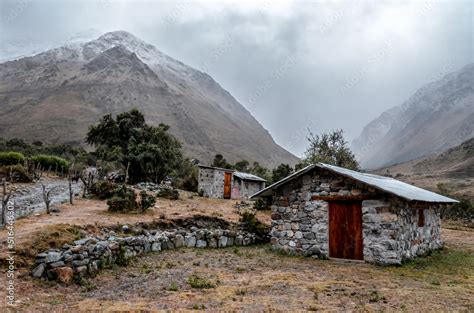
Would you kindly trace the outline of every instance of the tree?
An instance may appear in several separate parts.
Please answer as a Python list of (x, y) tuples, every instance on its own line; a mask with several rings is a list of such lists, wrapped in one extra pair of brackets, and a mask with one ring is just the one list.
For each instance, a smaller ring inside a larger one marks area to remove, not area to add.
[(232, 169), (232, 165), (228, 163), (226, 159), (224, 158), (222, 154), (216, 154), (214, 159), (213, 162), (213, 166), (216, 167), (230, 169)]
[(348, 146), (344, 138), (343, 130), (341, 128), (340, 130), (336, 130), (330, 133), (324, 133), (320, 135), (314, 135), (310, 130), (307, 139), (309, 142), (309, 146), (306, 151), (304, 160), (299, 165), (298, 163), (297, 168), (301, 168), (305, 166), (319, 162), (330, 164), (351, 169), (358, 170), (359, 166), (357, 161), (354, 155)]
[(290, 175), (293, 171), (292, 167), (290, 165), (281, 163), (277, 168), (273, 169), (272, 174), (272, 181), (275, 182), (276, 182)]
[(249, 172), (266, 180), (268, 182), (266, 183), (271, 183), (271, 174), (269, 170), (261, 166), (258, 162), (254, 162), (253, 165), (253, 167), (249, 169)]
[(245, 172), (248, 171), (248, 168), (250, 164), (247, 160), (242, 160), (235, 163), (234, 168), (235, 169), (239, 171)]
[(135, 108), (130, 111), (119, 114), (115, 119), (109, 114), (102, 117), (99, 124), (90, 127), (87, 136), (87, 143), (95, 146), (97, 155), (100, 159), (111, 162), (119, 162), (122, 166), (124, 170), (128, 167), (128, 176), (130, 184), (145, 180), (149, 180), (158, 183), (165, 179), (168, 175), (180, 165), (182, 160), (181, 148), (181, 144), (175, 137), (168, 133), (169, 126), (164, 124), (160, 124), (156, 127), (145, 124), (145, 119), (142, 113)]

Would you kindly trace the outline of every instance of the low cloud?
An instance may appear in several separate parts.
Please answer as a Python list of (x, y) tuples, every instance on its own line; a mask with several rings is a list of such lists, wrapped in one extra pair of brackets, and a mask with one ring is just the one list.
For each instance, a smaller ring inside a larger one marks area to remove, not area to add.
[(20, 0), (0, 2), (0, 35), (2, 39), (0, 59), (60, 45), (79, 32), (93, 28), (103, 32), (120, 29), (129, 31), (166, 53), (190, 65), (207, 72), (236, 97), (269, 131), (278, 143), (300, 156), (306, 145), (305, 132), (308, 127), (315, 133), (343, 127), (349, 140), (356, 137), (364, 125), (387, 109), (400, 104), (420, 87), (433, 79), (473, 61), (473, 40), (472, 36), (473, 8), (470, 2), (431, 2), (285, 1), (265, 1), (256, 6), (252, 1), (235, 2), (115, 1), (111, 0), (91, 1), (34, 1)]

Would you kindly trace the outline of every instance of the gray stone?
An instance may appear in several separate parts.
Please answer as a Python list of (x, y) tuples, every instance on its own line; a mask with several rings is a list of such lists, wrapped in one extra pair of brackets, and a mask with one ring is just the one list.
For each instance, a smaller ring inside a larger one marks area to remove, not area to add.
[(186, 247), (195, 247), (196, 245), (196, 238), (193, 236), (186, 236), (185, 239), (185, 243)]
[(176, 248), (179, 248), (184, 246), (184, 239), (182, 235), (181, 234), (177, 234), (179, 235), (176, 235), (174, 244)]
[(198, 239), (200, 240), (197, 240), (196, 244), (196, 248), (203, 248), (207, 247), (207, 242), (204, 240)]
[(62, 261), (58, 261), (56, 262), (50, 263), (48, 264), (51, 268), (62, 267), (66, 264)]
[(161, 243), (159, 242), (155, 242), (151, 244), (151, 250), (152, 252), (156, 252), (161, 251)]
[(48, 263), (51, 263), (59, 261), (61, 258), (61, 254), (58, 252), (57, 252), (51, 251), (53, 252), (48, 252), (48, 253), (45, 260), (47, 264)]
[(219, 239), (218, 243), (218, 247), (225, 247), (227, 246), (228, 238), (229, 237), (224, 236), (220, 236)]
[(81, 276), (84, 275), (87, 271), (87, 266), (80, 266), (76, 268), (73, 270)]
[(240, 246), (243, 244), (243, 237), (242, 235), (238, 235), (237, 237), (236, 235), (235, 241), (235, 245)]
[(80, 260), (76, 260), (72, 262), (72, 265), (76, 267), (78, 267), (83, 266), (88, 264), (90, 259), (86, 258), (87, 259)]
[(211, 248), (217, 248), (218, 246), (217, 240), (213, 237), (209, 239), (208, 242), (208, 246)]
[(297, 231), (296, 233), (295, 231), (295, 238), (298, 239), (302, 239), (303, 237), (303, 235), (301, 231)]
[(45, 265), (43, 262), (42, 264), (40, 264), (33, 269), (32, 273), (31, 273), (33, 277), (38, 278), (42, 277), (43, 274), (46, 266)]

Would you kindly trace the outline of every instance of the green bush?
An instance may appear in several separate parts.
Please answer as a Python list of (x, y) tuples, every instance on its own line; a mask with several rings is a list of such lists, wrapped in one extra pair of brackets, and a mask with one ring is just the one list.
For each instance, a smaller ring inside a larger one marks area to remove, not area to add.
[(153, 206), (156, 202), (156, 200), (154, 196), (150, 195), (145, 191), (141, 191), (140, 194), (140, 199), (141, 197), (140, 204), (140, 208), (143, 212), (144, 211)]
[(217, 284), (205, 278), (199, 276), (195, 274), (194, 274), (188, 278), (188, 283), (192, 288), (201, 289), (208, 289), (215, 288)]
[(22, 153), (10, 151), (11, 152), (0, 152), (0, 165), (15, 165), (24, 163), (25, 159), (24, 155)]
[[(456, 203), (451, 205), (443, 206), (440, 213), (441, 218), (444, 218), (456, 220), (460, 220), (466, 222), (469, 226), (474, 227), (472, 222), (474, 219), (474, 203), (470, 199), (466, 198), (458, 198), (459, 203)], [(451, 188), (445, 184), (439, 183), (437, 186), (440, 193), (447, 196), (453, 198), (457, 197), (453, 196)]]
[(69, 165), (68, 161), (62, 158), (52, 155), (47, 155), (41, 154), (39, 155), (35, 155), (31, 157), (31, 161), (34, 163), (35, 167), (39, 165), (45, 169), (45, 170), (60, 171), (65, 172), (69, 169)]
[(259, 198), (254, 202), (253, 207), (256, 210), (265, 210), (269, 209), (268, 203), (263, 199)]
[(251, 233), (253, 233), (259, 237), (263, 240), (266, 240), (268, 236), (269, 230), (269, 226), (266, 225), (261, 222), (256, 218), (255, 214), (249, 211), (245, 211), (241, 214), (241, 218), (240, 220), (245, 230)]
[(140, 201), (137, 203), (135, 191), (130, 188), (127, 188), (125, 185), (121, 186), (108, 182), (102, 182), (97, 186), (102, 186), (102, 189), (99, 194), (103, 197), (107, 197), (108, 210), (111, 212), (144, 212), (155, 204), (156, 200), (154, 196), (150, 195), (145, 191), (140, 191)]
[(109, 199), (111, 198), (119, 192), (120, 186), (112, 182), (108, 181), (98, 181), (91, 186), (89, 192), (93, 197), (102, 200)]
[(126, 212), (135, 211), (138, 209), (138, 205), (136, 201), (136, 197), (135, 192), (131, 189), (124, 186), (120, 187), (122, 188), (117, 189), (116, 193), (107, 201), (108, 209), (111, 212)]
[(179, 198), (179, 193), (177, 189), (169, 187), (170, 188), (165, 187), (163, 188), (161, 188), (157, 193), (157, 197), (164, 198), (171, 200), (178, 200)]
[(8, 181), (22, 183), (27, 183), (32, 182), (32, 179), (23, 166), (19, 165), (12, 165), (8, 166), (4, 166), (0, 167), (0, 180), (4, 178)]

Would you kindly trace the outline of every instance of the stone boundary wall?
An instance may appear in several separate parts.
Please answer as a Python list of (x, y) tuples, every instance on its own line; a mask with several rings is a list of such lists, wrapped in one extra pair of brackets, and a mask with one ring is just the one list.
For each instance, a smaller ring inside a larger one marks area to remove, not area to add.
[(214, 230), (200, 229), (192, 226), (191, 231), (184, 230), (154, 231), (148, 232), (144, 235), (125, 237), (116, 237), (113, 231), (109, 236), (99, 237), (90, 237), (75, 241), (73, 245), (66, 244), (60, 249), (53, 249), (40, 253), (36, 256), (35, 267), (31, 273), (32, 277), (59, 281), (68, 284), (72, 282), (74, 278), (78, 278), (89, 275), (94, 275), (101, 269), (113, 264), (126, 264), (131, 258), (153, 252), (184, 247), (193, 248), (222, 248), (232, 246), (246, 246), (256, 242), (256, 235), (243, 231), (235, 231), (218, 229)]

